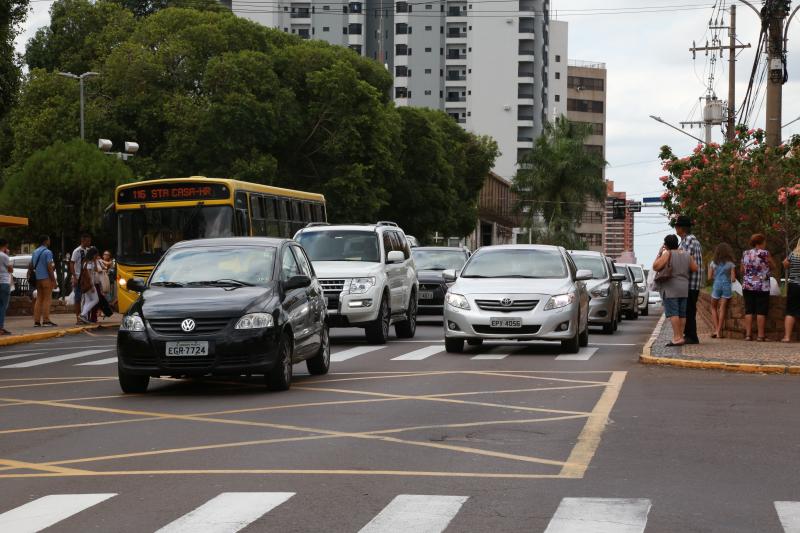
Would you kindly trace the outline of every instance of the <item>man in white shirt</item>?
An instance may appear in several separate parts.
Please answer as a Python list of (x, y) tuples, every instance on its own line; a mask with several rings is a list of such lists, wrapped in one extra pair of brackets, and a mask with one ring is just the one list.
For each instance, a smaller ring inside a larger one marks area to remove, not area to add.
[(4, 324), (7, 309), (10, 302), (11, 282), (11, 276), (13, 272), (13, 266), (9, 257), (8, 243), (6, 239), (0, 239), (0, 335), (10, 335), (11, 333), (5, 329)]
[(75, 298), (75, 302), (74, 309), (77, 323), (81, 324), (80, 316), (81, 310), (81, 292), (79, 278), (84, 258), (88, 249), (91, 245), (91, 235), (85, 232), (80, 235), (80, 244), (72, 253), (69, 265), (69, 270), (71, 275), (73, 291)]

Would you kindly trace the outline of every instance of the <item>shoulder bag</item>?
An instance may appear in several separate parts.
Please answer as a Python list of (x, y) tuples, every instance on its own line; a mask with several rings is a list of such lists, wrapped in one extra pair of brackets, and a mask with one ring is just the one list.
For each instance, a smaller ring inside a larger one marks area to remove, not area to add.
[(666, 266), (659, 271), (656, 272), (654, 279), (654, 283), (658, 284), (668, 280), (673, 277), (671, 261), (672, 259), (672, 251), (669, 252), (670, 256), (668, 262)]
[(30, 290), (36, 289), (36, 280), (37, 282), (36, 273), (36, 269), (41, 258), (45, 250), (42, 250), (36, 258), (35, 262), (32, 261), (29, 266), (27, 274), (27, 278)]

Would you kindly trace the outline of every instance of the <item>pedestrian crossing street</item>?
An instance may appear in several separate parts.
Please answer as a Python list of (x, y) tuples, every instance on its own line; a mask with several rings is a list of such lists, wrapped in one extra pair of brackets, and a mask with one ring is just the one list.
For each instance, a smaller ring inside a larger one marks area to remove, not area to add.
[[(429, 346), (416, 347), (420, 344), (406, 343), (392, 343), (382, 346), (359, 346), (332, 350), (331, 361), (337, 363), (368, 357), (385, 357), (385, 352), (391, 347), (393, 353), (398, 345), (403, 345), (402, 354), (390, 357), (390, 361), (421, 361), (437, 356), (447, 356), (476, 361), (491, 361), (502, 360), (526, 349), (528, 345), (488, 345), (472, 353), (468, 351), (463, 354), (447, 354), (444, 344), (433, 343)], [(51, 364), (65, 362), (73, 366), (86, 367), (110, 365), (116, 364), (117, 360), (114, 355), (115, 347), (108, 346), (89, 349), (64, 348), (57, 351), (67, 353), (56, 353), (43, 349), (0, 355), (0, 370), (33, 368)], [(543, 358), (553, 358), (557, 361), (589, 361), (597, 352), (600, 347), (590, 345), (576, 354), (548, 355), (536, 355)]]
[[(156, 533), (233, 533), (241, 530), (293, 498), (303, 498), (292, 492), (224, 492), (207, 501), (193, 510), (158, 529)], [(583, 498), (562, 498), (543, 533), (641, 533), (645, 531), (652, 504), (649, 499)], [(465, 505), (469, 505), (469, 497), (456, 495), (428, 495), (402, 494), (395, 497), (361, 529), (358, 533), (438, 533), (444, 531)], [(115, 493), (91, 494), (55, 494), (44, 496), (0, 514), (0, 531), (7, 533), (34, 533), (53, 526), (82, 513), (95, 511), (102, 512), (102, 504), (114, 498), (123, 497)], [(784, 533), (800, 533), (800, 501), (776, 501), (773, 505)], [(91, 522), (91, 517), (82, 516), (82, 520)]]

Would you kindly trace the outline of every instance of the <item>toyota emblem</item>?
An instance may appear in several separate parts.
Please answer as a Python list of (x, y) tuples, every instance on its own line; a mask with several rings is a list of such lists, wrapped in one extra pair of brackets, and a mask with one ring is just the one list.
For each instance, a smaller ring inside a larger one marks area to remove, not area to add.
[(189, 318), (186, 319), (181, 322), (181, 329), (185, 332), (191, 332), (195, 330), (196, 324), (194, 320)]
[(511, 306), (513, 304), (513, 300), (510, 298), (506, 297), (501, 300), (501, 305), (507, 307)]

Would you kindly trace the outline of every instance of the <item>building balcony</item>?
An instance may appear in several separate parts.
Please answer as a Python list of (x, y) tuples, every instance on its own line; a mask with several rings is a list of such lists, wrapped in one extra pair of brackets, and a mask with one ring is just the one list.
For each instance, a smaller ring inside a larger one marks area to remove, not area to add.
[(300, 10), (302, 11), (293, 12), (290, 14), (290, 18), (293, 19), (310, 19), (311, 13), (310, 15), (310, 10)]
[(451, 103), (462, 102), (466, 102), (466, 99), (467, 100), (465, 96), (448, 96), (445, 98), (445, 102)]
[(447, 60), (466, 60), (467, 57), (465, 53), (461, 53), (460, 51), (450, 50), (448, 50), (446, 57)]
[(466, 10), (463, 9), (459, 7), (449, 7), (447, 11), (447, 16), (450, 17), (466, 17)]
[(458, 74), (452, 74), (448, 73), (446, 77), (446, 81), (465, 81), (466, 79), (466, 75)]

